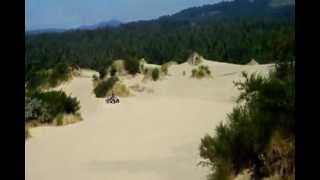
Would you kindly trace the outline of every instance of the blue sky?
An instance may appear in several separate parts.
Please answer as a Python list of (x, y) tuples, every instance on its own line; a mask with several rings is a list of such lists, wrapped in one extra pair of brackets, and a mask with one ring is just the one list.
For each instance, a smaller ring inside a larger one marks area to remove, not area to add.
[(206, 4), (213, 4), (222, 0), (26, 0), (25, 13), (25, 24), (27, 30), (53, 28), (62, 28), (64, 29), (77, 27), (83, 25), (89, 25), (98, 23), (104, 21), (115, 19), (125, 22), (140, 20), (152, 19), (164, 15), (172, 14), (189, 7), (198, 6)]

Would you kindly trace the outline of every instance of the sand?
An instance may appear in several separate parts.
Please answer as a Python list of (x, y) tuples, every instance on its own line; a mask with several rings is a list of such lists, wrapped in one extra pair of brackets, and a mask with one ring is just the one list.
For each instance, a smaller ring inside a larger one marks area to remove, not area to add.
[[(92, 92), (93, 87), (91, 75), (76, 77), (71, 81), (57, 88), (63, 90), (67, 93), (80, 99), (83, 121), (62, 127), (38, 127), (30, 130), (31, 138), (26, 141), (25, 150), (25, 175), (27, 180), (183, 180), (194, 180), (205, 179), (209, 171), (205, 168), (196, 166), (200, 160), (198, 148), (200, 144), (200, 139), (207, 133), (213, 134), (215, 126), (226, 118), (227, 113), (231, 112), (235, 104), (235, 99), (239, 93), (233, 84), (233, 80), (239, 80), (241, 76), (241, 71), (266, 73), (273, 65), (237, 65), (224, 63), (204, 61), (202, 65), (208, 65), (214, 78), (196, 79), (190, 79), (191, 70), (196, 67), (187, 63), (169, 66), (169, 75), (160, 81), (142, 83), (142, 75), (125, 80), (128, 86), (139, 83), (154, 90), (154, 93), (140, 92), (134, 92), (135, 96), (120, 99), (120, 104), (106, 104), (104, 100), (96, 98)], [(181, 75), (184, 70), (186, 75)]]
[(253, 59), (248, 63), (246, 64), (248, 65), (258, 65), (258, 63)]

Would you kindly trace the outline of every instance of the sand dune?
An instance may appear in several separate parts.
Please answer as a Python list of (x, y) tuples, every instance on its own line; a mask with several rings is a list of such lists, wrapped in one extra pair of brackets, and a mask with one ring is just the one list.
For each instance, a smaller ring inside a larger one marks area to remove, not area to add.
[[(203, 65), (208, 65), (213, 75), (212, 79), (190, 79), (191, 70), (195, 67), (188, 64), (172, 65), (169, 69), (169, 76), (160, 81), (143, 83), (144, 86), (154, 89), (154, 93), (141, 92), (127, 98), (121, 98), (121, 103), (116, 105), (105, 104), (104, 99), (97, 99), (92, 92), (93, 86), (91, 77), (76, 77), (69, 83), (64, 84), (58, 88), (78, 98), (81, 104), (81, 113), (84, 120), (78, 123), (61, 127), (39, 127), (31, 129), (32, 138), (28, 139), (25, 146), (26, 180), (181, 180), (194, 180), (205, 179), (208, 173), (208, 169), (196, 166), (200, 159), (198, 148), (202, 137), (207, 133), (214, 133), (213, 129), (217, 124), (225, 119), (226, 113), (230, 112), (235, 104), (234, 100), (239, 93), (233, 84), (233, 80), (239, 80), (241, 71), (267, 73), (268, 69), (272, 68), (272, 65), (238, 65), (208, 61), (204, 61)], [(142, 75), (124, 81), (128, 84), (141, 83)], [(184, 70), (186, 75), (181, 75)]]

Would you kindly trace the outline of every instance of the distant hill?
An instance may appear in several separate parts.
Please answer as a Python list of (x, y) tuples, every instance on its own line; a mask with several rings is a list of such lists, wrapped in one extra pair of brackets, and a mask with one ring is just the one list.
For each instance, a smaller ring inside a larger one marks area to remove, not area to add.
[(277, 60), (294, 59), (295, 53), (295, 3), (291, 0), (236, 0), (228, 2), (223, 2), (185, 9), (174, 14), (160, 17), (156, 19), (139, 21), (121, 24), (117, 21), (112, 21), (65, 31), (61, 33), (32, 34), (26, 36), (26, 68), (31, 69), (49, 68), (60, 62), (77, 64), (82, 67), (97, 69), (115, 59), (145, 58), (149, 63), (160, 64), (173, 60), (180, 62), (187, 59), (190, 54), (195, 51), (207, 59), (242, 64), (247, 64), (253, 57), (259, 63), (269, 63)]
[(122, 23), (121, 21), (115, 20), (109, 20), (111, 21), (102, 22), (97, 24), (91, 25), (84, 25), (76, 28), (68, 29), (49, 28), (45, 29), (39, 29), (26, 31), (26, 34), (33, 35), (44, 33), (57, 33), (66, 31), (71, 30), (79, 29), (86, 30), (91, 30), (99, 28), (112, 27), (117, 27), (121, 25)]
[(237, 17), (279, 17), (290, 16), (295, 14), (294, 8), (295, 4), (295, 0), (235, 0), (233, 1), (225, 1), (215, 4), (206, 5), (198, 7), (189, 8), (177, 13), (170, 16), (164, 16), (159, 19), (161, 21), (180, 21), (201, 22), (211, 20), (216, 20), (237, 19)]
[(112, 27), (117, 27), (121, 25), (122, 23), (121, 21), (115, 20), (109, 20), (111, 21), (102, 22), (97, 24), (91, 25), (84, 25), (77, 28), (75, 29), (83, 29), (90, 30), (99, 28)]
[(41, 29), (33, 30), (26, 31), (26, 34), (34, 35), (44, 33), (53, 33), (64, 32), (65, 30), (65, 29), (49, 28), (45, 29)]
[[(235, 0), (233, 1), (223, 1), (219, 3), (200, 6), (201, 7), (194, 7), (186, 9), (172, 15), (162, 16), (157, 19), (153, 20), (148, 20), (138, 21), (127, 23), (123, 23), (120, 21), (115, 19), (91, 25), (83, 25), (76, 28), (72, 28), (72, 30), (76, 29), (85, 30), (93, 30), (98, 28), (119, 27), (120, 25), (129, 24), (145, 23), (157, 21), (158, 22), (182, 22), (198, 23), (211, 21), (224, 20), (228, 19), (230, 20), (235, 19), (239, 19), (236, 17), (276, 17), (295, 16), (295, 0)], [(45, 32), (62, 32), (71, 29), (58, 29), (50, 28), (48, 29), (44, 29), (28, 31), (29, 34), (37, 34)]]
[(272, 0), (269, 4), (270, 7), (276, 8), (284, 6), (294, 6), (295, 4), (295, 0)]

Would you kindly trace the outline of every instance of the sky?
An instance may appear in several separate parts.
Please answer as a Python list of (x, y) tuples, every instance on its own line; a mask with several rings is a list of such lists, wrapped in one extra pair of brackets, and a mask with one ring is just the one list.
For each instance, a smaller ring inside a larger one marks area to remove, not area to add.
[(206, 4), (212, 4), (223, 0), (25, 0), (25, 22), (26, 30), (31, 30), (52, 28), (63, 29), (75, 28), (84, 25), (91, 25), (110, 20), (119, 20), (122, 22), (128, 22), (132, 21), (154, 19), (160, 16), (169, 15), (190, 7), (199, 6)]

